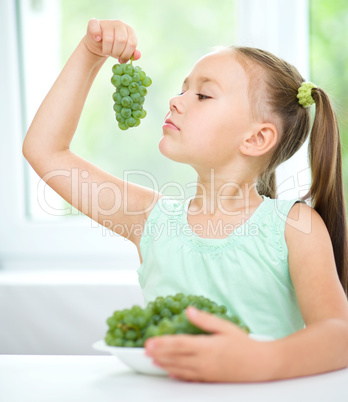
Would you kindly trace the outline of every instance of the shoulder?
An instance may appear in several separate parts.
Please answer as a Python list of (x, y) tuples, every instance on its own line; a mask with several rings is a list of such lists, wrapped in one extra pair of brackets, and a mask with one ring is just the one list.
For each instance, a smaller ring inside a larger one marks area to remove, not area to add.
[(317, 275), (322, 270), (335, 269), (335, 265), (334, 254), (331, 239), (326, 226), (323, 220), (317, 211), (311, 207), (305, 204), (295, 203), (289, 212), (285, 227), (285, 238), (289, 252), (289, 268), (292, 277), (310, 269), (317, 270)]
[(164, 195), (160, 193), (156, 193), (155, 196), (150, 199), (149, 199), (144, 202), (145, 208), (144, 206), (145, 216), (145, 221), (147, 220), (152, 212), (159, 204), (159, 203), (163, 201)]
[(151, 203), (146, 210), (146, 220), (151, 216), (151, 218), (157, 217), (159, 214), (169, 216), (177, 215), (183, 212), (185, 201), (181, 201), (171, 197), (158, 193), (157, 198), (153, 199)]
[(321, 234), (328, 233), (326, 226), (323, 220), (319, 214), (315, 209), (311, 207), (306, 204), (300, 203), (295, 203), (291, 208), (289, 212), (286, 220), (285, 231), (285, 235), (286, 241), (291, 240), (295, 236), (299, 236), (302, 238), (306, 236), (312, 236)]

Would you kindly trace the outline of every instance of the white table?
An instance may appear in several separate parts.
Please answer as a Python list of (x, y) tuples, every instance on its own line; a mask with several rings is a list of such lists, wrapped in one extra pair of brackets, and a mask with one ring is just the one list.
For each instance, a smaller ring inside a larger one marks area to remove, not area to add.
[(310, 377), (265, 383), (237, 384), (221, 384), (187, 383), (164, 377), (149, 376), (134, 373), (113, 356), (77, 356), (9, 355), (0, 355), (0, 398), (1, 402), (140, 402), (179, 402), (232, 401), (299, 402), (303, 401), (310, 402), (330, 401), (339, 402), (348, 400), (348, 369)]

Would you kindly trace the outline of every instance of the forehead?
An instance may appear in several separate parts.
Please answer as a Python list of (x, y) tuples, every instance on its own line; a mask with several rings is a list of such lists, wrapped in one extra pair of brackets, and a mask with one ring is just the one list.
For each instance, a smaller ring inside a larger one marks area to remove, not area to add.
[(228, 90), (238, 87), (240, 89), (248, 90), (249, 80), (248, 76), (245, 70), (231, 50), (224, 50), (220, 51), (214, 52), (208, 54), (197, 61), (187, 78), (189, 80), (194, 79), (198, 79), (201, 77), (209, 78), (218, 81), (222, 87)]

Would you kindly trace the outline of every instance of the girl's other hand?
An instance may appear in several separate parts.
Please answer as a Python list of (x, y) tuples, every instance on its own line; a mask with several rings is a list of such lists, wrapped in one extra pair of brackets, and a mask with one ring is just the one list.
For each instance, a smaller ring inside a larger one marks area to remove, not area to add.
[(189, 307), (185, 312), (192, 323), (206, 331), (213, 333), (209, 335), (167, 335), (148, 339), (145, 343), (146, 354), (153, 358), (155, 364), (168, 371), (169, 375), (182, 380), (191, 381), (226, 382), (265, 381), (271, 377), (266, 368), (265, 362), (272, 360), (269, 348), (272, 342), (261, 342), (253, 340), (243, 331), (232, 323), (205, 312)]
[(88, 50), (92, 53), (98, 56), (103, 57), (111, 56), (117, 59), (121, 63), (125, 63), (130, 59), (133, 54), (133, 60), (138, 60), (141, 56), (140, 52), (136, 49), (137, 43), (137, 38), (133, 28), (119, 20), (103, 20), (91, 19), (88, 23), (87, 32), (84, 38), (84, 42)]

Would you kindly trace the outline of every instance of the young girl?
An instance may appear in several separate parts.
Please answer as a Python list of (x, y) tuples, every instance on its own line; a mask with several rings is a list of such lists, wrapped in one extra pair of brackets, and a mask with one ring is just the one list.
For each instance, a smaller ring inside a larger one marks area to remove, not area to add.
[[(263, 381), (314, 374), (346, 367), (348, 363), (347, 246), (346, 221), (342, 185), (340, 139), (335, 115), (325, 92), (304, 80), (294, 67), (267, 52), (250, 48), (225, 48), (207, 55), (197, 62), (184, 82), (181, 94), (171, 99), (159, 146), (161, 153), (173, 160), (191, 165), (198, 173), (196, 196), (182, 203), (146, 188), (127, 182), (127, 198), (123, 181), (106, 173), (72, 153), (69, 149), (87, 95), (96, 75), (109, 55), (123, 62), (141, 58), (133, 28), (120, 21), (92, 19), (88, 24), (87, 33), (75, 50), (39, 109), (29, 129), (23, 145), (23, 154), (35, 170), (44, 180), (47, 173), (57, 169), (69, 172), (74, 168), (79, 170), (79, 180), (72, 182), (71, 175), (49, 175), (48, 184), (72, 205), (101, 224), (113, 222), (117, 234), (130, 233), (129, 238), (137, 247), (141, 263), (138, 273), (146, 301), (178, 292), (203, 295), (225, 305), (231, 313), (237, 314), (253, 333), (271, 336), (274, 340), (266, 342), (254, 340), (233, 324), (192, 308), (187, 308), (187, 316), (195, 324), (213, 334), (205, 336), (176, 335), (152, 338), (146, 342), (146, 352), (173, 377), (188, 380), (229, 382), (238, 381)], [(275, 169), (299, 149), (310, 133), (310, 112), (308, 106), (316, 103), (315, 121), (310, 136), (310, 161), (312, 172), (312, 183), (309, 193), (301, 200), (276, 200)], [(102, 184), (108, 183), (97, 196), (93, 192)], [(124, 214), (124, 207), (138, 214)], [(312, 208), (303, 201), (310, 198)], [(109, 214), (117, 203), (118, 210)]]

